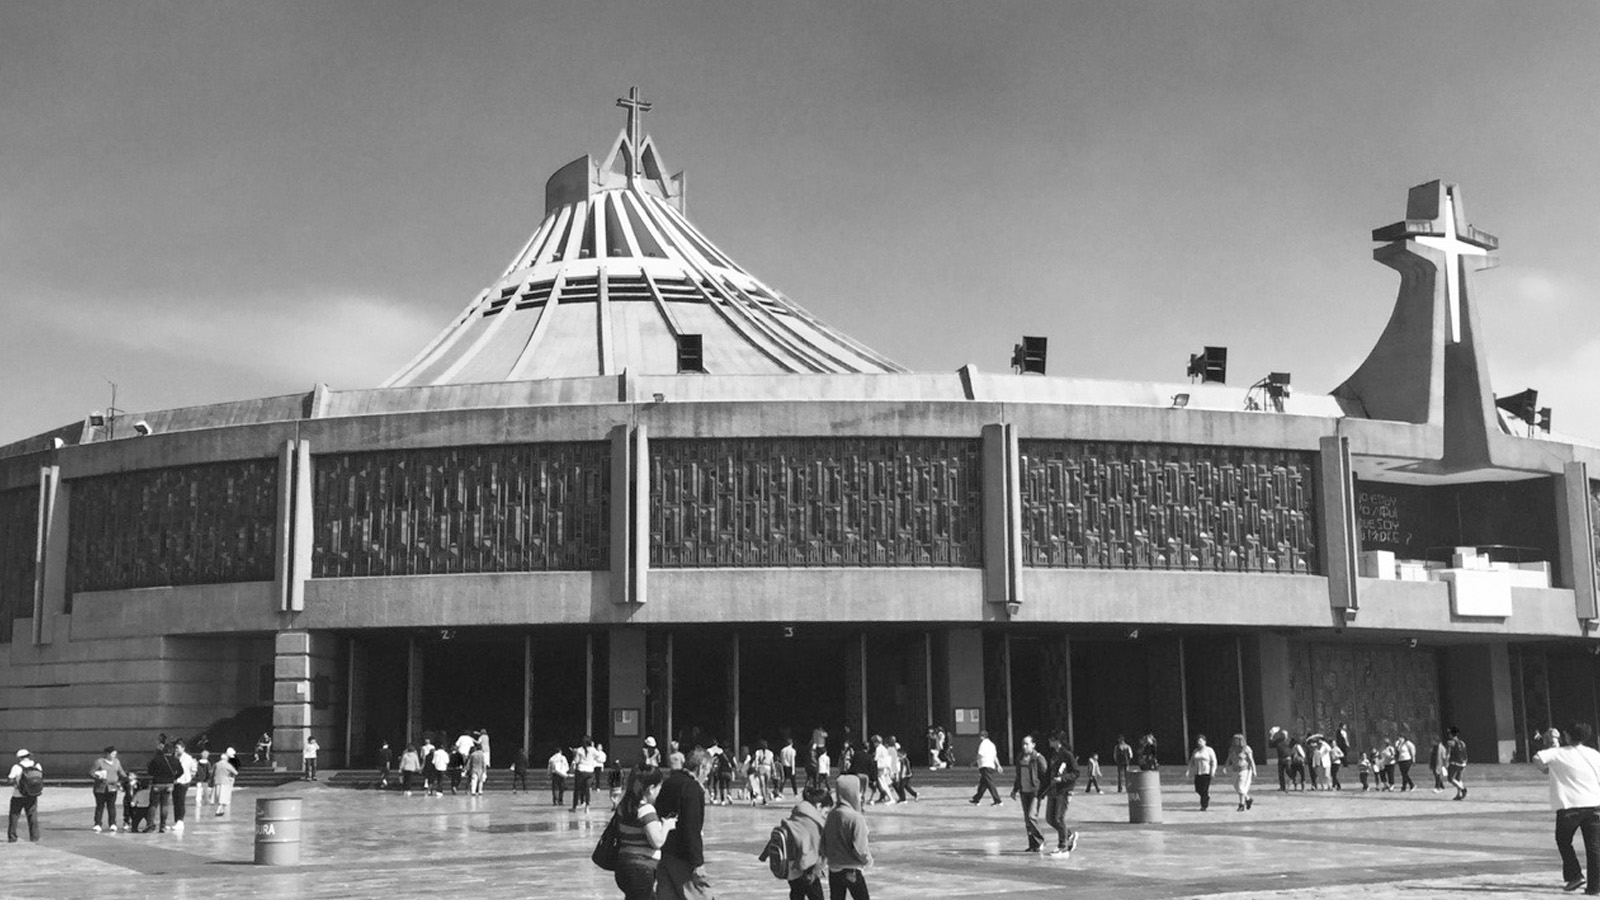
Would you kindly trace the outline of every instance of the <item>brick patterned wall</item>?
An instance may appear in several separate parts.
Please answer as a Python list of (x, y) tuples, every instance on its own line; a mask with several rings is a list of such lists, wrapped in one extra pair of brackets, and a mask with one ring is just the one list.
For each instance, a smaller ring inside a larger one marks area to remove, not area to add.
[(610, 447), (605, 441), (440, 448), (315, 456), (313, 577), (332, 577), (498, 572), (605, 570), (609, 565)]
[(664, 440), (651, 442), (650, 565), (660, 567), (981, 566), (981, 474), (979, 441), (921, 438), (803, 438), (797, 439)]
[(0, 492), (0, 643), (9, 642), (12, 638), (15, 618), (32, 616), (37, 532), (38, 487), (29, 487)]
[(68, 592), (126, 589), (142, 587), (270, 580), (273, 576), (276, 528), (277, 463), (273, 458), (138, 471), (71, 481)]
[(1309, 452), (1164, 444), (1029, 440), (1021, 443), (1024, 565), (1041, 567), (1185, 569), (1246, 572), (1315, 573), (1322, 571), (1316, 539), (1315, 454)]

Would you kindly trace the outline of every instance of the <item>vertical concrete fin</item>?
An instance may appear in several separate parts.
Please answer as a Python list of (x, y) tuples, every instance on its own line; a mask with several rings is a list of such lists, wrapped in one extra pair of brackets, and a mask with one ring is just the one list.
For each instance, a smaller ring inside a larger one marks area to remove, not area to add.
[(632, 481), (630, 477), (631, 429), (626, 425), (618, 425), (611, 429), (610, 438), (610, 566), (612, 602), (620, 604), (630, 602), (630, 556), (632, 505)]
[(631, 589), (630, 600), (634, 603), (645, 603), (648, 597), (647, 582), (649, 561), (650, 483), (648, 437), (646, 425), (640, 423), (635, 429), (630, 446), (628, 495), (629, 501), (629, 558)]
[[(36, 519), (35, 574), (33, 589), (32, 641), (35, 646), (51, 643), (51, 614), (57, 594), (65, 595), (65, 555), (67, 550), (65, 529), (55, 527), (62, 487), (59, 466), (52, 465), (41, 467)], [(62, 575), (59, 593), (56, 589), (58, 580), (52, 576), (58, 567)], [(64, 520), (66, 510), (61, 510)]]
[(1353, 617), (1359, 606), (1359, 583), (1357, 579), (1357, 556), (1359, 545), (1351, 464), (1348, 438), (1343, 436), (1325, 436), (1319, 440), (1320, 500), (1319, 527), (1329, 594), (1330, 606), (1347, 618)]
[(1575, 461), (1564, 464), (1561, 489), (1558, 494), (1559, 584), (1574, 590), (1576, 617), (1584, 623), (1600, 618), (1600, 603), (1597, 598), (1595, 542), (1590, 479), (1585, 462)]
[(992, 424), (983, 427), (981, 438), (983, 498), (984, 598), (987, 603), (1012, 604), (1021, 602), (1020, 572), (1022, 563), (1019, 458), (1019, 447), (1014, 425)]
[(314, 531), (311, 448), (309, 440), (302, 439), (297, 442), (294, 454), (294, 483), (292, 541), (293, 552), (288, 594), (288, 609), (296, 613), (304, 609), (305, 585), (311, 574), (314, 544)]
[(278, 612), (290, 610), (289, 598), (293, 556), (295, 440), (291, 439), (285, 441), (278, 455), (278, 487), (274, 574), (274, 595)]

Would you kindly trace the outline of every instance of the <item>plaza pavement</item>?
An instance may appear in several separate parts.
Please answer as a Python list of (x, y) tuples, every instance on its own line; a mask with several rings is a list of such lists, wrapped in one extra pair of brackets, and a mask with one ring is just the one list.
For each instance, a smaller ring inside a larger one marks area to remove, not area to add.
[[(1203, 814), (1177, 768), (1165, 772), (1165, 825), (1128, 825), (1125, 795), (1074, 795), (1071, 814), (1083, 836), (1077, 852), (1066, 862), (1025, 852), (1016, 804), (970, 806), (969, 772), (925, 776), (921, 802), (869, 809), (877, 865), (868, 875), (875, 898), (1227, 898), (1399, 898), (1420, 900), (1467, 895), (1501, 898), (1561, 895), (1543, 779), (1530, 766), (1506, 767), (1491, 780), (1478, 779), (1462, 803), (1424, 787), (1412, 794), (1311, 793), (1283, 795), (1267, 785), (1249, 813), (1238, 813), (1227, 789), (1216, 791), (1211, 811)], [(418, 897), (470, 897), (476, 900), (618, 897), (610, 877), (587, 860), (609, 814), (599, 806), (586, 815), (553, 808), (546, 793), (426, 798), (322, 783), (239, 792), (228, 818), (192, 812), (186, 835), (95, 834), (89, 829), (92, 806), (87, 788), (54, 786), (41, 798), (43, 841), (0, 848), (0, 898), (22, 900), (237, 897), (371, 900)], [(787, 812), (787, 802), (766, 808), (741, 806), (709, 808), (706, 839), (709, 867), (719, 898), (786, 897), (786, 890), (755, 857), (772, 825)], [(305, 810), (302, 864), (289, 870), (251, 866), (254, 799), (263, 796), (300, 796)]]

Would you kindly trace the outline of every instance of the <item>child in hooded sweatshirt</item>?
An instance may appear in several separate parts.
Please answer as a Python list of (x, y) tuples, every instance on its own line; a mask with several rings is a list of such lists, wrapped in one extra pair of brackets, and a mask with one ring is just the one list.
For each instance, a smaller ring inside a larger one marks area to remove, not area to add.
[[(825, 870), (822, 857), (822, 837), (825, 820), (822, 809), (829, 797), (826, 789), (819, 787), (806, 787), (802, 799), (791, 811), (788, 822), (798, 850), (798, 857), (790, 860), (788, 882), (790, 900), (824, 900), (824, 885), (822, 879)], [(767, 856), (764, 849), (759, 859), (766, 862)]]
[(854, 900), (871, 900), (863, 869), (871, 865), (872, 859), (869, 847), (869, 828), (861, 810), (860, 780), (852, 778), (839, 778), (836, 783), (837, 802), (829, 814), (823, 829), (822, 854), (829, 871), (829, 893), (832, 900), (840, 900), (847, 895)]

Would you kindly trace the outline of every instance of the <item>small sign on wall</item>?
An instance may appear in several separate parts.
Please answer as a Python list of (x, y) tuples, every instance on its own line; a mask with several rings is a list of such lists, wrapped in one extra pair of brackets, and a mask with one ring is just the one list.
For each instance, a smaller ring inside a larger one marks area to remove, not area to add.
[(957, 707), (954, 711), (954, 734), (959, 735), (977, 735), (980, 731), (980, 708), (976, 707), (966, 708)]
[(640, 710), (636, 708), (617, 708), (612, 710), (612, 727), (611, 732), (613, 737), (637, 737), (640, 733)]

